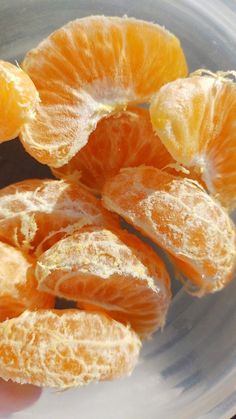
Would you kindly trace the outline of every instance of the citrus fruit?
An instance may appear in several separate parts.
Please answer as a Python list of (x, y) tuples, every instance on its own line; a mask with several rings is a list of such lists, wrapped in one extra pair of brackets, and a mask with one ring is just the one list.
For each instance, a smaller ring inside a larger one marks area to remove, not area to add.
[(73, 234), (58, 242), (40, 257), (37, 263), (36, 272), (39, 289), (67, 299), (78, 301), (80, 307), (104, 311), (117, 320), (130, 324), (133, 329), (141, 335), (149, 335), (160, 327), (164, 325), (167, 311), (171, 297), (169, 276), (162, 261), (153, 250), (132, 234), (120, 229), (108, 230), (102, 227), (86, 226)]
[(37, 110), (37, 118), (34, 122), (27, 124), (21, 134), (22, 143), (28, 152), (39, 161), (53, 167), (59, 167), (67, 163), (87, 142), (90, 134), (95, 128), (98, 121), (104, 117), (119, 110), (125, 109), (129, 103), (145, 102), (150, 100), (151, 96), (164, 84), (171, 80), (187, 75), (187, 67), (184, 55), (178, 39), (168, 31), (158, 25), (131, 18), (122, 17), (91, 16), (73, 21), (53, 33), (36, 47), (27, 54), (22, 65), (34, 82), (40, 94), (41, 102)]
[(118, 173), (121, 167), (135, 167), (144, 164), (156, 167), (161, 169), (174, 161), (159, 139), (154, 133), (152, 127), (150, 119), (149, 111), (146, 109), (130, 106), (127, 110), (103, 119), (98, 124), (95, 130), (90, 136), (87, 145), (74, 156), (67, 165), (61, 167), (53, 170), (54, 175), (58, 177), (72, 180), (76, 182), (81, 182), (97, 193), (100, 193), (105, 181), (110, 177)]
[(10, 140), (18, 136), (20, 130), (25, 123), (33, 120), (35, 115), (34, 111), (36, 106), (39, 102), (39, 95), (33, 83), (28, 75), (18, 67), (10, 63), (0, 60), (0, 143), (6, 141)]
[(69, 182), (64, 181), (33, 179), (29, 179), (6, 187), (0, 190), (0, 240), (5, 241), (28, 252), (33, 252), (37, 250), (37, 254), (44, 250), (66, 234), (74, 223), (76, 226), (88, 223), (111, 225), (119, 222), (101, 206), (100, 201), (87, 191), (80, 186)]
[(194, 287), (202, 294), (219, 290), (233, 278), (235, 264), (236, 250), (235, 246), (236, 242), (235, 227), (227, 214), (217, 201), (210, 197), (198, 183), (190, 179), (173, 176), (155, 168), (142, 166), (138, 168), (123, 169), (119, 174), (107, 182), (103, 191), (103, 202), (106, 207), (121, 215), (125, 219), (167, 251), (175, 258), (181, 271)]
[(233, 210), (236, 206), (236, 172), (235, 168), (236, 156), (236, 133), (235, 129), (236, 119), (236, 85), (230, 80), (226, 78), (228, 73), (209, 74), (198, 71), (191, 77), (177, 80), (164, 86), (153, 99), (150, 110), (154, 129), (174, 159), (186, 166), (193, 167), (200, 174), (210, 193), (216, 197), (228, 210)]
[(0, 376), (5, 380), (11, 379), (22, 384), (27, 383), (42, 386), (52, 387), (60, 389), (85, 385), (93, 381), (107, 380), (126, 375), (131, 373), (137, 361), (140, 347), (140, 341), (136, 334), (127, 327), (104, 315), (70, 309), (66, 310), (52, 310), (26, 311), (20, 316), (14, 319), (8, 320), (0, 324)]
[(16, 316), (26, 309), (50, 308), (54, 307), (54, 298), (50, 295), (37, 290), (37, 282), (34, 275), (33, 260), (32, 258), (28, 258), (22, 254), (19, 250), (5, 243), (0, 242), (0, 262), (1, 266), (0, 273), (0, 321)]

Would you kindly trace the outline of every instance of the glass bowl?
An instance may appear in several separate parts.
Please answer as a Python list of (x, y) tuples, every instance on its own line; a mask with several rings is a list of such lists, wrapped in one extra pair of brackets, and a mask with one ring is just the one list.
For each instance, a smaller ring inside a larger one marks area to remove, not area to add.
[[(236, 280), (222, 292), (200, 299), (189, 296), (181, 288), (175, 295), (164, 331), (156, 334), (152, 339), (144, 344), (139, 364), (131, 377), (117, 381), (96, 384), (80, 389), (58, 392), (45, 389), (37, 401), (24, 409), (12, 414), (11, 418), (24, 419), (30, 418), (59, 419), (71, 418), (88, 419), (196, 419), (201, 418), (228, 419), (236, 413)], [(221, 1), (217, 0), (148, 0), (142, 1), (126, 0), (0, 0), (0, 59), (20, 62), (26, 51), (34, 46), (52, 31), (70, 20), (92, 14), (119, 15), (126, 15), (156, 22), (167, 27), (181, 39), (191, 71), (198, 68), (207, 68), (213, 71), (232, 69), (236, 69), (236, 56), (235, 52), (236, 38), (235, 24), (236, 20), (236, 2), (228, 0)], [(29, 177), (42, 177), (50, 175), (48, 169), (34, 161), (24, 153), (18, 142), (14, 141), (0, 145), (0, 185), (4, 186), (11, 182)], [(173, 277), (173, 289), (179, 289)]]

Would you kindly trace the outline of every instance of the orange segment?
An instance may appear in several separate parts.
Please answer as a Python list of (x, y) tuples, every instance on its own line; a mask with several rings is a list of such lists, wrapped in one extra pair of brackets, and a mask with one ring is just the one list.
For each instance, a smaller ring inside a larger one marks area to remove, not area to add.
[(95, 131), (90, 135), (88, 144), (74, 156), (66, 166), (52, 170), (55, 176), (81, 182), (86, 185), (97, 193), (100, 193), (105, 182), (108, 178), (117, 174), (122, 167), (134, 167), (144, 164), (156, 167), (161, 169), (174, 161), (159, 139), (154, 133), (152, 127), (148, 110), (132, 106), (124, 111), (103, 119), (98, 124)]
[(80, 186), (64, 181), (29, 179), (9, 186), (0, 190), (0, 239), (7, 242), (28, 252), (32, 252), (36, 250), (39, 253), (46, 249), (74, 228), (87, 223), (92, 223), (100, 225), (118, 225), (117, 219), (103, 209), (99, 201), (91, 194)]
[(78, 301), (80, 307), (104, 311), (114, 318), (124, 323), (130, 323), (133, 329), (143, 336), (151, 334), (160, 327), (164, 325), (167, 311), (171, 297), (169, 276), (162, 261), (153, 250), (132, 234), (120, 229), (107, 230), (101, 227), (87, 226), (70, 236), (57, 243), (39, 258), (36, 268), (36, 275), (40, 289), (60, 297)]
[(27, 124), (22, 132), (21, 139), (24, 146), (28, 152), (38, 160), (53, 167), (59, 167), (67, 163), (87, 142), (90, 134), (95, 128), (100, 119), (118, 110), (125, 109), (129, 103), (149, 101), (152, 95), (164, 84), (169, 81), (187, 74), (187, 67), (184, 55), (178, 39), (166, 30), (158, 25), (125, 17), (121, 18), (117, 17), (93, 16), (73, 21), (56, 31), (26, 55), (23, 64), (23, 68), (31, 77), (39, 91), (41, 103), (37, 110), (37, 120), (32, 123)]
[(223, 77), (224, 73), (200, 76), (198, 71), (189, 78), (177, 80), (163, 87), (153, 99), (150, 110), (153, 127), (172, 156), (179, 162), (187, 166), (193, 167), (201, 176), (211, 194), (215, 196), (220, 202), (230, 210), (236, 208), (236, 172), (235, 168), (236, 156), (236, 133), (235, 129), (236, 119), (236, 85)]
[(120, 174), (108, 181), (104, 188), (103, 195), (104, 206), (117, 213), (166, 250), (178, 261), (178, 265), (189, 280), (200, 290), (202, 294), (219, 290), (232, 280), (235, 266), (236, 248), (235, 227), (227, 214), (220, 205), (203, 190), (198, 183), (189, 179), (173, 176), (154, 168), (142, 166), (138, 168), (128, 169), (123, 169)]
[(136, 334), (127, 327), (105, 316), (71, 309), (72, 310), (42, 310), (34, 312), (26, 311), (20, 317), (0, 323), (0, 376), (6, 380), (11, 379), (21, 384), (28, 383), (40, 386), (52, 387), (62, 389), (84, 385), (94, 381), (107, 380), (130, 374), (136, 364), (141, 344)]
[(6, 141), (10, 140), (18, 136), (20, 130), (25, 123), (33, 120), (35, 115), (34, 112), (36, 106), (39, 102), (39, 95), (33, 83), (27, 74), (18, 67), (10, 63), (0, 60), (0, 143)]
[(26, 309), (50, 308), (54, 307), (54, 298), (50, 295), (37, 290), (37, 282), (34, 276), (34, 270), (32, 265), (35, 261), (32, 259), (26, 258), (19, 250), (7, 244), (0, 242), (1, 269), (0, 270), (0, 321), (17, 316)]

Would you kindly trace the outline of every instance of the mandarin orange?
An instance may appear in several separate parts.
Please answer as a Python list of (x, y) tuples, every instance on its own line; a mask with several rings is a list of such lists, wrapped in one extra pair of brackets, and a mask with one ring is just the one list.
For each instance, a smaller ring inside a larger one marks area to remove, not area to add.
[(88, 141), (89, 135), (95, 128), (99, 120), (112, 113), (126, 108), (129, 103), (140, 103), (150, 101), (151, 96), (164, 84), (179, 77), (187, 76), (187, 67), (185, 58), (178, 39), (168, 31), (158, 25), (131, 18), (122, 17), (91, 16), (73, 21), (54, 32), (34, 49), (27, 54), (22, 64), (24, 69), (31, 77), (39, 91), (41, 102), (37, 109), (37, 118), (34, 122), (27, 124), (21, 134), (22, 143), (28, 152), (39, 161), (53, 167), (60, 167), (67, 163)]
[(34, 275), (34, 270), (33, 266), (34, 262), (33, 258), (26, 257), (17, 249), (5, 243), (0, 242), (0, 261), (1, 265), (0, 274), (0, 321), (17, 316), (26, 309), (53, 308), (54, 306), (54, 297), (46, 293), (37, 290), (37, 282)]
[(0, 376), (5, 380), (12, 380), (22, 384), (26, 383), (62, 389), (81, 386), (94, 381), (108, 380), (130, 374), (136, 364), (141, 344), (136, 334), (127, 327), (104, 315), (70, 309), (66, 310), (52, 310), (26, 311), (19, 317), (0, 323)]
[(9, 186), (0, 190), (0, 239), (7, 242), (28, 252), (37, 252), (37, 254), (45, 250), (62, 237), (75, 225), (76, 228), (81, 225), (88, 223), (107, 225), (115, 225), (119, 222), (113, 216), (103, 209), (99, 201), (91, 194), (80, 186), (69, 182), (64, 181), (33, 179), (29, 179)]
[(78, 301), (80, 307), (103, 311), (107, 313), (113, 318), (124, 323), (130, 323), (133, 329), (142, 336), (149, 335), (164, 325), (167, 312), (171, 297), (169, 277), (163, 262), (150, 247), (133, 235), (121, 229), (108, 230), (102, 227), (87, 226), (58, 242), (39, 258), (36, 268), (36, 275), (40, 289), (62, 298)]
[(6, 141), (10, 140), (18, 136), (20, 130), (26, 122), (32, 121), (34, 119), (36, 106), (39, 102), (39, 95), (33, 83), (28, 75), (18, 67), (10, 63), (0, 60), (0, 143)]
[(233, 277), (235, 268), (236, 248), (236, 240), (235, 227), (227, 214), (220, 204), (207, 194), (203, 188), (196, 182), (187, 178), (177, 177), (151, 167), (142, 166), (138, 168), (124, 169), (116, 176), (107, 182), (103, 191), (103, 200), (105, 207), (117, 213), (167, 251), (177, 260), (179, 268), (191, 285), (195, 287), (200, 294), (217, 291), (224, 287)]
[(53, 169), (53, 173), (56, 177), (68, 179), (77, 182), (81, 182), (97, 193), (101, 193), (101, 189), (108, 178), (118, 173), (121, 168), (138, 166), (144, 164), (156, 167), (161, 169), (170, 164), (174, 163), (174, 161), (157, 136), (153, 131), (148, 110), (138, 107), (130, 106), (127, 110), (103, 119), (98, 124), (95, 130), (90, 136), (87, 145), (74, 156), (67, 165), (60, 167), (62, 168)]
[(209, 74), (205, 72), (201, 76), (201, 71), (197, 71), (189, 78), (177, 80), (162, 87), (153, 99), (150, 110), (154, 129), (174, 159), (188, 167), (192, 167), (202, 178), (210, 193), (220, 201), (228, 210), (233, 210), (236, 206), (236, 172), (235, 168), (236, 156), (236, 135), (235, 131), (236, 117), (236, 84), (226, 78), (230, 73)]

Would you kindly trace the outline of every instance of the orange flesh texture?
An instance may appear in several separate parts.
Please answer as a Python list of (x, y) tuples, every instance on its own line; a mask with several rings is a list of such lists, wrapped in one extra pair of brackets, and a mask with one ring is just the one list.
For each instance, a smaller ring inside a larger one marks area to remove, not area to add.
[(117, 219), (103, 209), (98, 199), (80, 186), (69, 182), (52, 180), (29, 179), (9, 186), (0, 190), (0, 240), (5, 241), (28, 252), (32, 252), (37, 251), (38, 254), (45, 250), (74, 228), (87, 223), (107, 225), (118, 225)]
[(220, 205), (203, 190), (196, 182), (189, 179), (176, 177), (154, 168), (144, 167), (129, 169), (124, 169), (106, 184), (103, 191), (103, 200), (105, 207), (117, 213), (166, 250), (178, 261), (182, 271), (203, 293), (212, 292), (219, 290), (232, 279), (235, 268), (235, 227), (227, 214)]
[(136, 364), (141, 344), (136, 334), (127, 327), (103, 315), (70, 309), (66, 310), (42, 310), (35, 312), (26, 311), (20, 317), (0, 323), (0, 376), (6, 380), (11, 379), (21, 384), (25, 383), (62, 389), (81, 386), (94, 381), (108, 380), (130, 374)]
[(34, 85), (29, 76), (16, 66), (10, 63), (0, 60), (0, 139), (0, 143), (15, 138), (18, 134), (24, 123), (28, 122), (34, 118), (34, 110), (38, 102), (39, 104), (39, 95)]
[(54, 298), (53, 296), (37, 290), (37, 282), (35, 278), (33, 266), (34, 260), (25, 256), (17, 249), (5, 243), (0, 242), (1, 265), (0, 274), (0, 321), (16, 316), (26, 309), (53, 308), (54, 306)]
[(152, 95), (164, 84), (179, 77), (184, 77), (187, 73), (186, 61), (178, 39), (173, 35), (158, 25), (125, 17), (121, 18), (117, 17), (93, 16), (73, 21), (56, 31), (27, 54), (22, 65), (24, 69), (31, 77), (39, 91), (41, 102), (37, 110), (37, 119), (32, 123), (26, 125), (20, 136), (25, 149), (38, 160), (53, 167), (60, 167), (67, 163), (88, 141), (89, 135), (95, 128), (99, 120), (110, 114), (125, 108), (130, 103), (140, 103), (149, 101)]
[(136, 237), (121, 229), (108, 230), (101, 227), (87, 226), (70, 236), (58, 242), (39, 258), (36, 269), (36, 275), (40, 289), (66, 299), (76, 300), (80, 307), (87, 309), (101, 310), (109, 314), (113, 318), (124, 323), (130, 323), (133, 329), (142, 336), (149, 335), (160, 327), (164, 325), (167, 311), (171, 297), (170, 280), (164, 264), (151, 248)]
[(55, 176), (83, 183), (97, 193), (100, 193), (105, 181), (109, 178), (117, 174), (121, 168), (138, 166), (144, 164), (159, 168), (161, 169), (174, 161), (157, 136), (153, 131), (148, 110), (133, 106), (129, 106), (127, 110), (103, 119), (99, 122), (95, 130), (90, 136), (87, 145), (74, 156), (68, 164), (60, 168), (52, 170)]
[(231, 211), (236, 207), (236, 171), (235, 167), (236, 157), (236, 133), (235, 129), (236, 119), (236, 84), (218, 78), (206, 76), (195, 76), (169, 83), (160, 90), (154, 98), (150, 109), (153, 128), (174, 159), (186, 166), (193, 167), (200, 174), (210, 193), (214, 196), (227, 208)]

